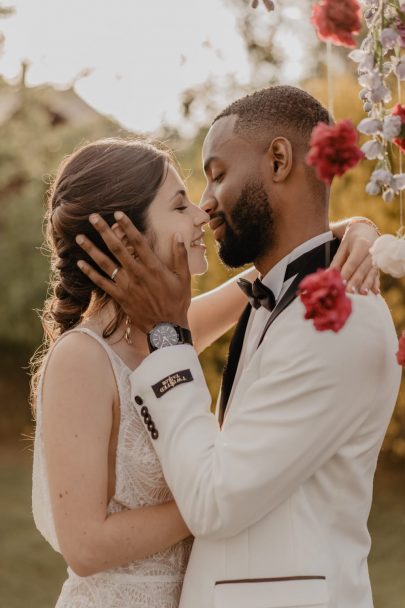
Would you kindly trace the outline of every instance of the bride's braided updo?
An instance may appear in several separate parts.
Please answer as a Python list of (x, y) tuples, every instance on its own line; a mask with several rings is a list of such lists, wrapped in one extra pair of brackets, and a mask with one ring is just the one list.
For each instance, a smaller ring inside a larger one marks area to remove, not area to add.
[[(36, 385), (35, 381), (47, 351), (52, 344), (61, 334), (77, 325), (85, 314), (101, 308), (110, 299), (77, 267), (77, 260), (82, 259), (93, 262), (75, 241), (77, 234), (86, 235), (98, 248), (111, 257), (110, 253), (97, 231), (90, 225), (89, 216), (93, 213), (98, 212), (110, 225), (114, 224), (114, 212), (120, 210), (126, 213), (141, 232), (147, 232), (147, 211), (165, 178), (171, 158), (168, 153), (143, 140), (127, 140), (116, 138), (100, 140), (81, 147), (63, 161), (51, 186), (48, 197), (48, 206), (45, 218), (46, 226), (46, 246), (51, 258), (51, 276), (48, 295), (41, 317), (45, 336), (43, 346), (33, 360), (34, 371), (33, 396), (35, 401)], [(104, 331), (105, 338), (114, 333), (123, 320), (123, 313), (116, 304), (116, 315), (114, 320)]]

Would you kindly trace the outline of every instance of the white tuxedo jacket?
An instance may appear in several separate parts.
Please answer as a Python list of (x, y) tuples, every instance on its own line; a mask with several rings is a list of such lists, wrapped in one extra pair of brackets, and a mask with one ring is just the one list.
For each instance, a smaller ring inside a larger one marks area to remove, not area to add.
[(151, 354), (131, 375), (132, 396), (151, 434), (151, 440), (162, 463), (165, 476), (187, 525), (196, 537), (183, 588), (180, 608), (371, 608), (372, 600), (367, 565), (370, 542), (367, 523), (372, 497), (373, 477), (381, 444), (397, 398), (401, 371), (396, 361), (397, 339), (389, 311), (381, 296), (352, 296), (353, 312), (346, 325), (338, 334), (316, 331), (310, 321), (305, 322), (303, 304), (297, 299), (277, 318), (241, 376), (220, 431), (216, 417), (210, 413), (211, 399), (197, 355), (191, 346), (168, 347)]

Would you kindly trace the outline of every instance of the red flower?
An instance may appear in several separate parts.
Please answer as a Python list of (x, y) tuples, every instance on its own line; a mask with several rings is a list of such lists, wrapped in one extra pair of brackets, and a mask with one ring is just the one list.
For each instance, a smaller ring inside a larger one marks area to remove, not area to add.
[(399, 365), (404, 366), (405, 366), (405, 332), (404, 330), (399, 340), (399, 349), (396, 355), (397, 359)]
[(393, 143), (397, 145), (401, 150), (401, 151), (405, 153), (405, 106), (397, 103), (392, 110), (391, 114), (394, 115), (400, 116), (402, 121), (402, 127), (401, 132), (399, 137), (392, 139)]
[(319, 179), (330, 185), (335, 175), (342, 175), (347, 171), (358, 163), (364, 157), (364, 153), (360, 150), (357, 144), (358, 140), (358, 134), (354, 126), (350, 120), (341, 120), (333, 125), (329, 125), (325, 123), (319, 123), (313, 130), (310, 141), (310, 149), (306, 159), (307, 164), (314, 166)]
[(317, 30), (318, 37), (322, 40), (330, 40), (335, 44), (350, 47), (354, 47), (357, 45), (352, 35), (360, 33), (361, 27), (361, 8), (357, 0), (323, 0), (313, 7), (312, 20)]
[(313, 319), (315, 328), (319, 331), (331, 330), (337, 332), (344, 326), (352, 311), (352, 304), (346, 293), (345, 285), (342, 280), (340, 272), (336, 269), (321, 270), (309, 275), (302, 280), (299, 286), (299, 296), (304, 305), (306, 310), (305, 319)]

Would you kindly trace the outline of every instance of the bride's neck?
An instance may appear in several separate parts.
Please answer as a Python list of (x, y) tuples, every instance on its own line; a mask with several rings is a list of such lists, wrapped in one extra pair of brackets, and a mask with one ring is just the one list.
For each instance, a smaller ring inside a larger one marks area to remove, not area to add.
[[(112, 334), (106, 339), (110, 345), (117, 345), (123, 343), (127, 350), (131, 350), (137, 353), (141, 353), (148, 352), (147, 341), (145, 334), (143, 333), (132, 324), (130, 326), (130, 338), (131, 344), (125, 338), (127, 327), (126, 318), (120, 323)], [(102, 336), (106, 328), (113, 322), (116, 317), (116, 311), (112, 301), (105, 304), (102, 308), (97, 310), (91, 307), (88, 315), (83, 318), (82, 325), (91, 329)]]

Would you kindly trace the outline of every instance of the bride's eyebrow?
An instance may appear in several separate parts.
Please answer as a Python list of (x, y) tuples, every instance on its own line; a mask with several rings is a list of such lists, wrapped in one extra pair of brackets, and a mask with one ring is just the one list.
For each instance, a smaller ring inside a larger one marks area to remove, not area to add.
[(183, 197), (186, 196), (186, 191), (184, 189), (180, 189), (171, 197), (170, 201), (173, 201), (176, 197), (180, 196), (179, 195)]

